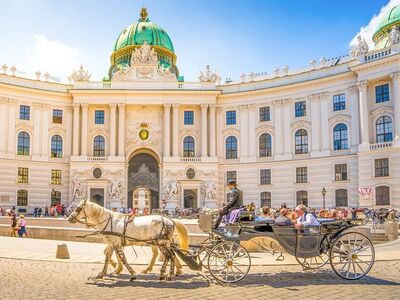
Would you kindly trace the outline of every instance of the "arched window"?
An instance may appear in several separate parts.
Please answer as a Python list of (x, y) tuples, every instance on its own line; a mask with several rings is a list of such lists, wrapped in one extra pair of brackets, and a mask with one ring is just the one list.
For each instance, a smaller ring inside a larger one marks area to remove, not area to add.
[(271, 199), (271, 193), (266, 191), (265, 192), (261, 192), (260, 195), (260, 206), (262, 207), (266, 206), (271, 207), (272, 202)]
[(301, 191), (297, 191), (296, 194), (296, 201), (297, 205), (303, 204), (304, 205), (308, 207), (308, 192), (303, 190)]
[(96, 157), (104, 157), (105, 155), (105, 141), (104, 137), (99, 135), (94, 138), (93, 151), (93, 156)]
[(195, 142), (194, 138), (190, 136), (186, 136), (183, 141), (183, 157), (194, 157), (195, 155)]
[(376, 205), (379, 206), (390, 205), (390, 188), (387, 186), (379, 186), (375, 188), (375, 195)]
[(348, 190), (346, 189), (337, 189), (335, 192), (335, 199), (336, 207), (348, 207)]
[(60, 158), (62, 157), (63, 147), (63, 142), (62, 137), (58, 135), (54, 135), (51, 139), (51, 157), (56, 158)]
[(51, 192), (51, 206), (54, 206), (58, 204), (61, 204), (61, 192), (57, 191), (53, 191), (55, 192)]
[(18, 190), (17, 193), (17, 206), (28, 206), (28, 191), (26, 190)]
[(233, 136), (229, 136), (226, 140), (226, 159), (237, 159), (237, 138)]
[(341, 123), (335, 126), (333, 130), (333, 136), (334, 150), (341, 150), (348, 149), (348, 134), (347, 127), (345, 124)]
[(376, 142), (379, 143), (392, 141), (392, 119), (388, 116), (383, 116), (379, 118), (378, 119), (376, 123)]
[(270, 157), (272, 154), (272, 142), (271, 135), (267, 133), (263, 133), (259, 138), (259, 156), (262, 157)]
[(295, 136), (295, 154), (303, 154), (308, 153), (308, 134), (306, 130), (304, 129), (300, 129), (296, 131)]
[(29, 155), (30, 149), (30, 137), (28, 133), (24, 131), (23, 131), (18, 134), (18, 143), (17, 154), (20, 155)]

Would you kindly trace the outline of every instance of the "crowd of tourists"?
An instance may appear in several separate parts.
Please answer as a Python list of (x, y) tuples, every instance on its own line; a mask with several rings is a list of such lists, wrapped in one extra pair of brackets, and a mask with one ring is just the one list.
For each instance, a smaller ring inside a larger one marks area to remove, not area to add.
[(16, 237), (17, 235), (21, 238), (25, 235), (26, 238), (27, 236), (26, 225), (27, 223), (23, 214), (21, 214), (17, 217), (15, 206), (12, 207), (12, 208), (8, 210), (4, 210), (4, 209), (0, 207), (0, 212), (3, 216), (3, 214), (7, 215), (10, 219), (10, 236), (12, 237)]

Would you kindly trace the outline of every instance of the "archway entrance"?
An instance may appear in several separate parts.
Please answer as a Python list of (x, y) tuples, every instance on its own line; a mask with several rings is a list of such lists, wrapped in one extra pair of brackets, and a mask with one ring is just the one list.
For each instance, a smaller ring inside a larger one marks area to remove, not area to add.
[(159, 208), (159, 163), (153, 155), (146, 153), (140, 153), (135, 155), (130, 159), (128, 167), (128, 207), (137, 207), (141, 210), (147, 206), (152, 210), (153, 209)]

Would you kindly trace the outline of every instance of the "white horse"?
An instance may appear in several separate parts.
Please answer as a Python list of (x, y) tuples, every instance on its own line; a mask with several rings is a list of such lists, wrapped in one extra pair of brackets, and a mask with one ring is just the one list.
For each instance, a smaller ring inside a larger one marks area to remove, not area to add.
[[(113, 212), (92, 202), (86, 200), (82, 200), (67, 219), (71, 223), (80, 222), (91, 228), (98, 230), (104, 237), (109, 249), (115, 249), (117, 256), (128, 270), (131, 275), (131, 281), (136, 280), (136, 275), (134, 271), (127, 262), (123, 249), (124, 245), (132, 245), (144, 244), (157, 246), (165, 257), (160, 274), (160, 280), (170, 280), (174, 272), (175, 254), (171, 247), (173, 240), (174, 231), (177, 230), (179, 240), (188, 248), (187, 233), (180, 230), (181, 226), (177, 226), (172, 220), (163, 216), (152, 215), (148, 216), (141, 216), (130, 219), (124, 214)], [(106, 256), (103, 270), (99, 275), (104, 275), (110, 262), (112, 251), (105, 251)], [(166, 274), (166, 268), (169, 262), (170, 266), (169, 274)]]

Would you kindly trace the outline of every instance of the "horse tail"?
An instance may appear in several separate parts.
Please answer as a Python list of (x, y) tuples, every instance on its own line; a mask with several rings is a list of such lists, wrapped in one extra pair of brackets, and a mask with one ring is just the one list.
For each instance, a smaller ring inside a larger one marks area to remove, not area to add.
[(185, 227), (181, 222), (177, 220), (173, 220), (173, 222), (175, 225), (174, 233), (175, 233), (178, 235), (179, 245), (182, 250), (188, 251), (189, 249), (189, 237), (187, 231)]

